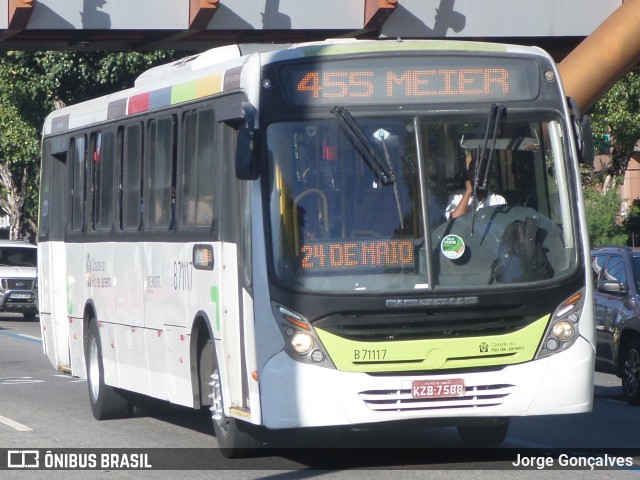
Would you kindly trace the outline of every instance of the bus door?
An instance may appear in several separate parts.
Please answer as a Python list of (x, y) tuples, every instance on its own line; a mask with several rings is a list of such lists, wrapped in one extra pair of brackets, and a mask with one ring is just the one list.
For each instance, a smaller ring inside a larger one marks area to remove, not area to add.
[[(38, 269), (39, 283), (38, 287), (40, 318), (44, 351), (52, 363), (59, 371), (70, 371), (72, 366), (69, 348), (69, 321), (67, 315), (67, 270), (66, 266), (67, 262), (64, 239), (66, 199), (65, 163), (68, 146), (68, 138), (58, 138), (44, 144), (41, 179)], [(74, 365), (74, 375), (84, 374), (84, 364), (80, 361), (78, 365)]]
[[(201, 198), (208, 198), (210, 194), (214, 200), (211, 208), (213, 224), (212, 263), (203, 287), (202, 298), (199, 302), (206, 299), (209, 305), (208, 314), (214, 338), (217, 358), (222, 382), (225, 407), (244, 410), (247, 378), (244, 343), (243, 312), (239, 273), (245, 263), (244, 255), (241, 253), (243, 233), (247, 232), (249, 226), (242, 227), (246, 210), (241, 207), (237, 191), (239, 183), (228, 161), (222, 162), (218, 159), (235, 159), (235, 130), (221, 120), (217, 125), (216, 131), (215, 154), (211, 160), (202, 162), (201, 169), (209, 178), (213, 178), (210, 191), (201, 183), (198, 190)], [(195, 245), (194, 250), (194, 265), (199, 265), (202, 252)], [(198, 278), (205, 278), (206, 270), (195, 269)], [(210, 222), (209, 218), (201, 218), (204, 225)], [(201, 155), (200, 159), (206, 159), (207, 155)], [(229, 98), (229, 102), (233, 103), (233, 99)], [(218, 112), (224, 111), (223, 107)]]

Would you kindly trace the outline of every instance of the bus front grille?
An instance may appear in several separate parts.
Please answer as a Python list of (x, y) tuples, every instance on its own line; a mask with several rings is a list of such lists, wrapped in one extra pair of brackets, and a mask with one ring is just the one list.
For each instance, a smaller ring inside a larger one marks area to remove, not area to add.
[(441, 409), (494, 407), (502, 404), (513, 391), (516, 386), (508, 384), (497, 384), (493, 385), (466, 386), (464, 396), (439, 398), (414, 398), (410, 389), (376, 390), (363, 391), (359, 393), (360, 398), (371, 410), (383, 412), (421, 410), (436, 410)]

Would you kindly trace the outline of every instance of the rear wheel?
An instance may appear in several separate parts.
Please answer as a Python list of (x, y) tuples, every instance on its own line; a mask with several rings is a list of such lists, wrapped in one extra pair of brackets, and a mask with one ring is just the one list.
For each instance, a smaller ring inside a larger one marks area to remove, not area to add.
[(507, 434), (509, 426), (509, 418), (500, 417), (487, 424), (457, 426), (458, 432), (465, 445), (472, 447), (494, 447), (502, 444)]
[[(200, 357), (199, 362), (200, 368), (201, 388), (208, 387), (209, 397), (211, 401), (211, 417), (213, 422), (214, 432), (220, 449), (225, 457), (230, 458), (246, 457), (255, 455), (262, 444), (257, 437), (258, 429), (252, 424), (225, 416), (222, 394), (221, 380), (213, 343), (209, 338), (200, 350)], [(203, 375), (209, 365), (213, 367), (206, 383), (202, 381)]]
[(113, 387), (104, 383), (104, 372), (102, 351), (97, 323), (95, 320), (90, 322), (85, 354), (87, 365), (87, 381), (88, 385), (90, 402), (93, 415), (97, 420), (102, 420), (123, 417), (127, 415), (129, 408), (128, 398), (122, 393)]
[(629, 342), (624, 351), (624, 362), (622, 376), (622, 385), (624, 398), (629, 404), (636, 405), (640, 405), (640, 340), (634, 339)]

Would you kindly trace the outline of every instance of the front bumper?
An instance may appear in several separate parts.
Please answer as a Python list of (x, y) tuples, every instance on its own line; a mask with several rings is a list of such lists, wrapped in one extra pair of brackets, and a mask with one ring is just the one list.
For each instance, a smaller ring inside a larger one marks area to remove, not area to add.
[(22, 313), (26, 312), (31, 313), (37, 313), (38, 309), (37, 292), (29, 290), (5, 290), (4, 292), (0, 292), (0, 311), (7, 312), (18, 312)]
[[(417, 419), (444, 419), (581, 413), (591, 411), (593, 396), (594, 348), (585, 340), (580, 337), (573, 346), (567, 350), (543, 359), (481, 371), (451, 373), (443, 370), (435, 374), (412, 373), (375, 375), (355, 372), (346, 372), (295, 362), (284, 351), (270, 359), (260, 375), (263, 424), (271, 429), (362, 424)], [(411, 397), (411, 388), (413, 380), (447, 379), (464, 378), (467, 393), (461, 398), (418, 400)]]

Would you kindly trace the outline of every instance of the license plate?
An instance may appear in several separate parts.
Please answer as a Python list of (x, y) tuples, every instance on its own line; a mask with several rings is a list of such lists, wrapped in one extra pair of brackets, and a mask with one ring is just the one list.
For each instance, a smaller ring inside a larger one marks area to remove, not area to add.
[(30, 294), (20, 293), (13, 293), (12, 295), (11, 293), (11, 298), (18, 299), (30, 299), (31, 297), (31, 295)]
[(438, 398), (461, 397), (465, 395), (465, 384), (464, 379), (449, 379), (445, 380), (417, 380), (412, 382), (412, 398)]

